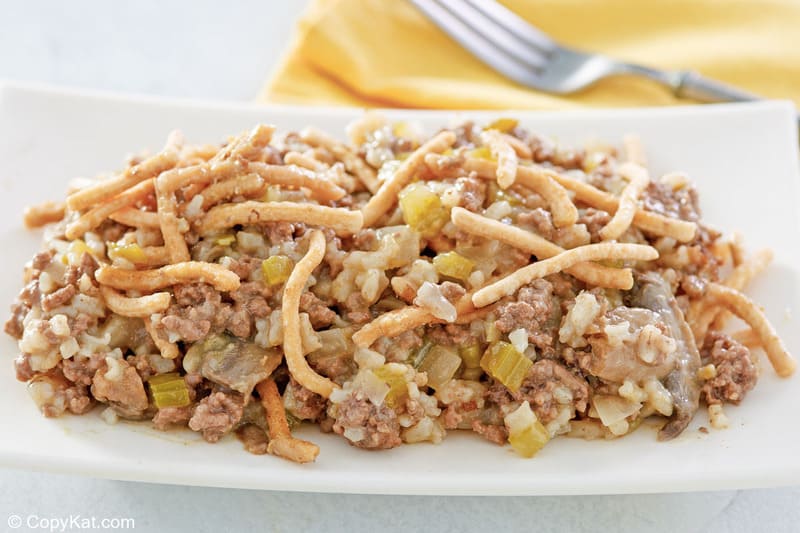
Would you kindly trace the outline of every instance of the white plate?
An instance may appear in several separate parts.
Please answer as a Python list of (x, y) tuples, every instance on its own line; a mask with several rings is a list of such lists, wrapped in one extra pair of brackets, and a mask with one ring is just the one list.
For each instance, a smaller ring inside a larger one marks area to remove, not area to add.
[[(344, 440), (306, 426), (299, 434), (320, 444), (321, 454), (315, 464), (300, 466), (273, 457), (248, 455), (234, 437), (210, 446), (188, 431), (160, 433), (143, 424), (105, 425), (96, 415), (43, 419), (12, 372), (15, 343), (3, 335), (0, 368), (0, 463), (7, 466), (143, 481), (232, 487), (333, 492), (484, 495), (622, 493), (745, 488), (800, 483), (800, 456), (795, 449), (800, 437), (800, 375), (788, 380), (777, 379), (764, 361), (762, 379), (741, 407), (727, 409), (732, 425), (728, 430), (701, 434), (697, 426), (707, 423), (702, 412), (680, 438), (668, 443), (656, 443), (654, 431), (645, 428), (618, 441), (588, 442), (561, 438), (551, 443), (533, 460), (521, 459), (507, 448), (497, 447), (473, 435), (451, 433), (442, 445), (411, 445), (384, 452), (365, 452), (348, 446)], [(645, 142), (654, 172), (685, 170), (697, 181), (707, 220), (729, 231), (739, 230), (751, 247), (772, 247), (777, 260), (749, 291), (764, 307), (791, 351), (800, 355), (800, 329), (790, 313), (800, 314), (797, 127), (791, 105), (782, 101), (747, 104), (659, 109), (581, 111), (557, 113), (513, 112), (527, 126), (571, 143), (601, 138), (617, 142), (624, 133), (637, 132)], [(337, 133), (358, 110), (344, 109), (268, 107), (168, 101), (85, 94), (9, 85), (0, 89), (0, 249), (4, 250), (0, 304), (9, 305), (19, 288), (22, 264), (39, 248), (41, 235), (23, 230), (20, 220), (23, 205), (62, 197), (68, 178), (117, 169), (126, 153), (146, 147), (158, 149), (170, 129), (181, 128), (192, 142), (217, 141), (263, 120), (288, 129), (312, 124)], [(456, 117), (452, 112), (394, 111), (394, 116), (420, 120), (431, 129)], [(507, 113), (469, 113), (482, 121)]]

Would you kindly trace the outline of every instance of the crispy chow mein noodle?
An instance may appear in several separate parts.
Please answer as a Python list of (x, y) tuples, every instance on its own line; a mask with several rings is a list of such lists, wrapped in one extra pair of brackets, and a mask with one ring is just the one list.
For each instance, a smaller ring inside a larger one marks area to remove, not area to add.
[(739, 291), (717, 283), (709, 283), (705, 294), (712, 300), (740, 318), (747, 323), (758, 337), (774, 369), (779, 376), (785, 377), (791, 375), (796, 367), (796, 362), (788, 352), (780, 338), (763, 313), (753, 301)]
[(164, 151), (127, 169), (118, 176), (99, 182), (92, 186), (81, 189), (68, 196), (66, 202), (68, 207), (74, 211), (80, 211), (104, 201), (110, 197), (127, 190), (141, 182), (156, 177), (164, 171), (174, 167), (178, 160), (178, 152), (172, 142), (175, 136), (171, 135), (167, 146)]
[(124, 317), (139, 317), (144, 318), (163, 311), (168, 308), (171, 300), (171, 295), (167, 292), (161, 292), (139, 297), (127, 297), (107, 286), (101, 286), (100, 290), (106, 305), (112, 312)]
[(119, 210), (112, 213), (109, 217), (111, 220), (130, 227), (145, 228), (151, 229), (160, 228), (160, 224), (158, 214), (153, 212), (144, 211), (130, 207), (124, 207)]
[[(454, 207), (451, 212), (451, 220), (461, 230), (483, 238), (496, 240), (517, 248), (542, 259), (546, 259), (557, 255), (565, 251), (563, 248), (531, 232), (471, 212), (459, 207)], [(633, 277), (629, 270), (606, 267), (595, 263), (579, 263), (565, 270), (572, 275), (585, 282), (595, 286), (620, 289), (630, 289), (633, 285)]]
[(286, 416), (286, 413), (280, 393), (273, 379), (268, 379), (256, 385), (256, 390), (259, 394), (264, 408), (270, 439), (267, 449), (268, 453), (299, 463), (313, 462), (319, 454), (319, 447), (310, 442), (292, 437)]
[(617, 239), (628, 230), (632, 223), (637, 210), (638, 198), (647, 186), (649, 182), (646, 170), (636, 163), (624, 163), (619, 170), (621, 175), (628, 180), (628, 185), (623, 189), (619, 199), (619, 206), (608, 224), (600, 230), (599, 234), (602, 239), (608, 241)]
[(442, 321), (426, 310), (418, 307), (409, 306), (386, 312), (360, 329), (353, 337), (353, 342), (360, 347), (368, 347), (381, 337), (391, 338), (405, 332), (418, 327)]
[(181, 354), (179, 347), (174, 343), (169, 341), (166, 337), (166, 333), (161, 330), (156, 328), (151, 320), (143, 320), (144, 328), (152, 340), (156, 349), (164, 359), (171, 360), (178, 358)]
[[(47, 202), (25, 210), (27, 227), (47, 226), (45, 247), (24, 267), (24, 284), (4, 330), (18, 341), (17, 379), (31, 383), (31, 396), (44, 415), (82, 414), (101, 404), (103, 420), (150, 420), (156, 428), (186, 427), (212, 443), (234, 433), (249, 451), (303, 463), (315, 461), (320, 448), (291, 435), (295, 425), (309, 421), (363, 449), (387, 449), (405, 443), (438, 442), (454, 430), (470, 431), (530, 458), (554, 437), (612, 438), (626, 435), (648, 417), (664, 417), (660, 440), (680, 435), (703, 403), (713, 428), (729, 426), (723, 404), (742, 402), (759, 377), (754, 354), (763, 350), (778, 376), (792, 375), (796, 364), (762, 310), (741, 292), (773, 259), (769, 250), (746, 256), (740, 237), (725, 237), (703, 224), (693, 183), (678, 171), (650, 179), (641, 143), (626, 137), (623, 149), (599, 146), (572, 148), (526, 130), (511, 118), (482, 126), (467, 122), (427, 137), (418, 126), (369, 113), (347, 128), (347, 142), (311, 127), (296, 134), (262, 124), (219, 145), (190, 145), (176, 132), (154, 156), (135, 156), (122, 171), (72, 189), (64, 202)], [(726, 334), (727, 321), (735, 317), (747, 326)]]
[(300, 135), (303, 140), (307, 142), (312, 146), (326, 149), (330, 152), (343, 163), (348, 172), (352, 173), (370, 192), (376, 193), (380, 185), (377, 179), (375, 170), (368, 165), (359, 157), (354, 153), (352, 149), (337, 141), (318, 129), (309, 127), (302, 131)]
[(94, 229), (101, 224), (113, 213), (121, 209), (129, 206), (144, 199), (153, 192), (154, 183), (152, 178), (136, 185), (124, 191), (110, 200), (95, 207), (79, 217), (75, 222), (68, 224), (66, 231), (66, 237), (69, 239), (74, 239)]
[(23, 221), (26, 227), (30, 229), (42, 227), (48, 224), (57, 222), (63, 219), (65, 214), (66, 206), (65, 202), (59, 202), (47, 201), (37, 205), (27, 207), (24, 212)]
[(507, 189), (512, 185), (516, 179), (518, 164), (517, 153), (507, 140), (503, 134), (496, 130), (487, 130), (482, 133), (482, 141), (489, 147), (492, 157), (497, 160), (496, 175), (498, 185), (502, 189)]
[(612, 243), (591, 244), (565, 251), (550, 258), (539, 261), (519, 269), (500, 280), (484, 287), (474, 294), (472, 300), (476, 307), (481, 307), (493, 303), (503, 297), (511, 295), (523, 286), (538, 278), (542, 278), (565, 270), (579, 263), (604, 259), (609, 260), (629, 260), (648, 261), (658, 258), (658, 252), (653, 248), (645, 245)]
[(302, 222), (330, 228), (340, 235), (352, 235), (362, 228), (362, 217), (361, 213), (343, 208), (335, 208), (309, 204), (301, 204), (290, 202), (267, 202), (247, 201), (239, 203), (224, 204), (210, 209), (199, 223), (199, 231), (204, 234), (241, 224), (263, 222)]
[(195, 261), (190, 261), (168, 265), (154, 270), (131, 270), (113, 266), (104, 266), (96, 271), (95, 278), (101, 284), (117, 289), (143, 291), (153, 291), (183, 283), (204, 283), (209, 284), (221, 291), (232, 291), (238, 288), (240, 284), (239, 278), (231, 271), (221, 265)]
[(629, 134), (624, 136), (622, 140), (623, 144), (623, 149), (625, 156), (625, 160), (643, 167), (647, 165), (647, 159), (645, 150), (640, 138), (638, 136)]
[(289, 371), (297, 382), (307, 389), (327, 399), (333, 390), (339, 387), (329, 379), (314, 372), (305, 359), (300, 326), (299, 307), (303, 291), (313, 271), (320, 263), (324, 257), (326, 245), (324, 235), (316, 229), (311, 235), (307, 254), (296, 264), (285, 285), (282, 303), (283, 348), (284, 354)]

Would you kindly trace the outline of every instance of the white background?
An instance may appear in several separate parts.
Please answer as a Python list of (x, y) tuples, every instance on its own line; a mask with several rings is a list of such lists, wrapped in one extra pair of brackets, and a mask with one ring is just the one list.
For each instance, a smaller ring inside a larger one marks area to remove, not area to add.
[[(570, 531), (800, 531), (800, 488), (663, 495), (524, 498), (471, 498), (353, 496), (249, 491), (154, 485), (60, 476), (0, 469), (0, 530), (5, 530), (10, 516), (19, 515), (24, 521), (55, 517), (134, 518), (137, 531), (329, 531), (410, 530), (453, 531), (480, 530), (489, 525), (503, 524), (503, 530)], [(56, 2), (0, 2), (0, 78), (43, 82), (98, 89), (181, 97), (234, 100), (252, 100), (282, 53), (305, 1), (214, 2), (112, 2), (99, 0)], [(13, 428), (2, 427), (2, 438), (13, 438)], [(11, 354), (2, 354), (0, 364), (11, 364)]]

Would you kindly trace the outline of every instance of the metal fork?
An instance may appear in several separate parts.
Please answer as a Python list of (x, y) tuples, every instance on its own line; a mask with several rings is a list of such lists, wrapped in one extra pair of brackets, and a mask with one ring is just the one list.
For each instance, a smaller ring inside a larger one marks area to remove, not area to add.
[(619, 61), (603, 55), (582, 52), (559, 44), (508, 9), (493, 0), (409, 0), (433, 22), (474, 55), (490, 67), (520, 84), (550, 93), (567, 94), (586, 88), (609, 76), (631, 74), (646, 77), (670, 89), (675, 96), (709, 102), (757, 100), (757, 96), (702, 76), (692, 71), (663, 71), (635, 64)]

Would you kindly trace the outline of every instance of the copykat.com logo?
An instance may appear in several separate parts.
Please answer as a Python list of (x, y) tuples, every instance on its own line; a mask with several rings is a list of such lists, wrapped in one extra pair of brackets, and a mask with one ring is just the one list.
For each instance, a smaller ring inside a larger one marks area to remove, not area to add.
[(135, 530), (135, 519), (128, 517), (108, 517), (86, 516), (76, 514), (58, 517), (50, 516), (40, 516), (35, 514), (21, 515), (11, 514), (6, 521), (10, 530), (40, 530), (52, 532), (63, 532), (77, 530)]

